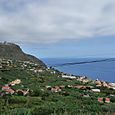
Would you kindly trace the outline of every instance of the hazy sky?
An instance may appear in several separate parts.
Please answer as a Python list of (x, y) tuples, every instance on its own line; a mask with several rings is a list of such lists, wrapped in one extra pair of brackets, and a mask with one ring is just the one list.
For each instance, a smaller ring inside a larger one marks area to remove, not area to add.
[(0, 41), (5, 41), (12, 42), (20, 44), (23, 49), (28, 53), (31, 53), (42, 58), (43, 57), (115, 57), (115, 0), (0, 0)]

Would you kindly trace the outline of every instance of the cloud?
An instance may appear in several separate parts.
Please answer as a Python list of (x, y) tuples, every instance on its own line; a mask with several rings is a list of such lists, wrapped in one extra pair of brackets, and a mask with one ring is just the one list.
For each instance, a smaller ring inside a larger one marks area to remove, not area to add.
[(0, 40), (4, 40), (14, 42), (18, 42), (49, 43), (55, 42), (66, 39), (72, 40), (70, 39), (84, 39), (93, 37), (98, 36), (115, 35), (115, 0), (62, 0), (12, 0), (1, 0), (0, 3)]

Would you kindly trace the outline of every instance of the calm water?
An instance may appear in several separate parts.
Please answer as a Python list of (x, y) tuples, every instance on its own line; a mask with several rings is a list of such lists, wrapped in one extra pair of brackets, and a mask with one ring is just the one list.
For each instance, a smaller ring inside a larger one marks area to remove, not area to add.
[[(99, 78), (97, 79), (113, 82), (115, 82), (115, 61), (111, 62), (108, 62), (94, 63), (79, 65), (64, 66), (62, 67), (56, 67), (56, 69), (60, 70), (60, 71), (76, 75), (81, 75), (88, 76), (90, 78), (95, 79)], [(45, 58), (47, 59), (42, 59), (48, 66), (52, 66), (56, 64), (61, 64), (69, 62), (73, 62), (86, 61), (97, 60), (95, 59), (68, 59), (60, 58), (62, 59), (58, 58), (60, 59), (56, 58)]]

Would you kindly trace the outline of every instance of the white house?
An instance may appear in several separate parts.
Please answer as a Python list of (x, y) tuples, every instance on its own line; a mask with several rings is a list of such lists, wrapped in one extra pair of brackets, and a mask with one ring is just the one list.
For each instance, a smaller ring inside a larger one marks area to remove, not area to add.
[(67, 78), (76, 79), (76, 77), (75, 76), (67, 75), (62, 75), (62, 78)]
[(100, 89), (90, 89), (94, 92), (101, 92)]

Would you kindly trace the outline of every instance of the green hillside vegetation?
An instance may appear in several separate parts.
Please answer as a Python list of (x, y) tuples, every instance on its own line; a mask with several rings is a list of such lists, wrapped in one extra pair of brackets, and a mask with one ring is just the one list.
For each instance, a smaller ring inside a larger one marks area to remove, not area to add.
[[(31, 71), (28, 69), (31, 65), (23, 69), (22, 66), (18, 65), (19, 64), (18, 62), (14, 62), (8, 71), (7, 69), (0, 70), (0, 87), (2, 88), (3, 85), (8, 83), (16, 79), (20, 79), (21, 83), (10, 87), (15, 91), (19, 89), (20, 89), (24, 90), (29, 89), (29, 94), (25, 95), (15, 93), (13, 94), (4, 94), (6, 95), (0, 97), (0, 115), (110, 115), (115, 114), (115, 97), (110, 97), (112, 102), (110, 103), (102, 103), (98, 102), (97, 98), (100, 97), (109, 97), (108, 94), (112, 94), (115, 95), (115, 90), (109, 89), (102, 87), (101, 89), (101, 93), (95, 93), (90, 91), (92, 90), (86, 90), (69, 87), (69, 85), (77, 85), (92, 86), (96, 87), (94, 83), (93, 85), (92, 82), (87, 83), (83, 83), (79, 81), (72, 79), (59, 77), (61, 73), (58, 71), (54, 69), (45, 69), (44, 68), (42, 72), (37, 72)], [(51, 91), (50, 87), (54, 87), (57, 86), (63, 86), (62, 90), (60, 91), (54, 92), (56, 91)], [(90, 95), (86, 97), (85, 97), (81, 95), (85, 94), (83, 95)], [(0, 90), (1, 94), (4, 91)]]

